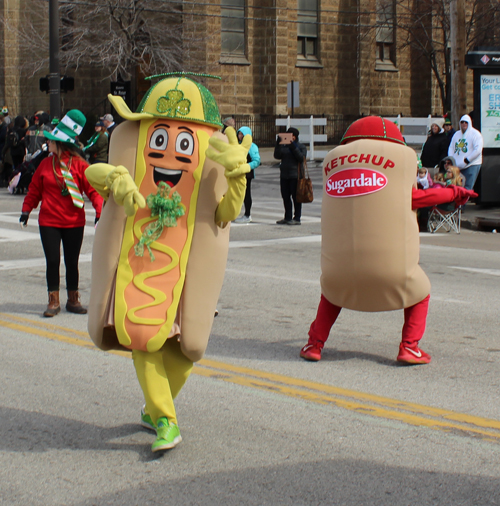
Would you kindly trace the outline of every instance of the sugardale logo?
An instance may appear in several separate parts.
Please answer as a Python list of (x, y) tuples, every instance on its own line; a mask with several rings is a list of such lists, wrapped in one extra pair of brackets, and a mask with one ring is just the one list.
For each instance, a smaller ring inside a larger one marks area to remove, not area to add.
[(386, 176), (382, 173), (377, 171), (365, 168), (349, 168), (337, 172), (333, 174), (327, 179), (325, 187), (326, 192), (329, 196), (342, 198), (360, 196), (370, 194), (381, 190), (386, 186), (388, 181)]

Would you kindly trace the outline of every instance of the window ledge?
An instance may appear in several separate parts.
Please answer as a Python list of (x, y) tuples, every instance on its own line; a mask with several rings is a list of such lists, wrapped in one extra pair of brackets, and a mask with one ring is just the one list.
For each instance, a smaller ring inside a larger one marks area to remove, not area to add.
[(399, 72), (398, 68), (396, 68), (392, 62), (388, 61), (376, 60), (375, 65), (375, 70), (378, 71), (395, 72)]
[(219, 62), (219, 64), (244, 65), (250, 65), (250, 63), (246, 57), (244, 56), (225, 55), (221, 55)]
[(296, 67), (311, 68), (315, 68), (322, 69), (324, 68), (322, 64), (317, 60), (297, 58)]

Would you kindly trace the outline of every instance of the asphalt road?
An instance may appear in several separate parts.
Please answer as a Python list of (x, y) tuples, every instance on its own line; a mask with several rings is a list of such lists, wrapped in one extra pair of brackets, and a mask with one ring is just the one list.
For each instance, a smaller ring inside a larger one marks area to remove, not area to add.
[[(421, 234), (421, 264), (433, 284), (427, 332), (421, 346), (434, 357), (429, 366), (405, 367), (395, 363), (403, 320), (402, 312), (371, 314), (343, 311), (326, 346), (321, 363), (305, 363), (298, 355), (319, 302), (320, 206), (320, 168), (310, 167), (315, 183), (316, 202), (305, 205), (301, 227), (278, 226), (274, 222), (283, 216), (277, 168), (262, 166), (253, 185), (253, 224), (232, 226), (228, 268), (206, 357), (196, 368), (176, 402), (183, 443), (163, 456), (149, 452), (153, 435), (139, 426), (139, 412), (143, 401), (129, 355), (95, 350), (86, 333), (86, 317), (62, 312), (54, 319), (41, 318), (46, 302), (44, 261), (34, 213), (25, 232), (18, 225), (22, 198), (0, 189), (0, 505), (321, 505), (500, 505), (500, 337), (498, 329), (500, 258), (500, 235), (463, 230), (461, 234)], [(82, 302), (88, 302), (93, 215), (90, 207), (81, 263)]]

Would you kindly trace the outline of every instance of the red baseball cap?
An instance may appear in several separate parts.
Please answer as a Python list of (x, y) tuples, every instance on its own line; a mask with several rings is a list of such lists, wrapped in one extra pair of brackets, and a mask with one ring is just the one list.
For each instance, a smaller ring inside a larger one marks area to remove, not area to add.
[(342, 145), (352, 141), (363, 139), (377, 139), (406, 145), (403, 137), (397, 125), (391, 121), (378, 116), (368, 116), (357, 120), (351, 124), (345, 133), (340, 143)]

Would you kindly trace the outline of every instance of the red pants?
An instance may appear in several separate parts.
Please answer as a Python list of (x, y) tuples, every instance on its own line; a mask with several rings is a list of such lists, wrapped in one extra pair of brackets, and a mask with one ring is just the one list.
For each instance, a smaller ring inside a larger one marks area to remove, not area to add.
[[(423, 336), (425, 331), (430, 295), (418, 303), (408, 308), (404, 308), (404, 325), (402, 331), (402, 342), (410, 345), (418, 343)], [(338, 316), (342, 308), (330, 303), (322, 294), (317, 313), (316, 319), (311, 325), (309, 332), (309, 343), (320, 342), (323, 344), (327, 341), (330, 331)]]

